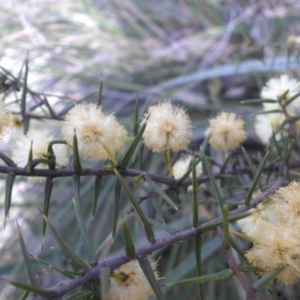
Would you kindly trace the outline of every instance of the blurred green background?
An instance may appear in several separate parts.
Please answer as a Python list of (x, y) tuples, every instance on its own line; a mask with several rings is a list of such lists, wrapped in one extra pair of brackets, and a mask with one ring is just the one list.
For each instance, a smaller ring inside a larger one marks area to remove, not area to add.
[[(192, 119), (194, 135), (191, 148), (198, 150), (199, 143), (203, 140), (208, 118), (220, 111), (234, 111), (245, 119), (248, 138), (244, 146), (252, 151), (262, 149), (252, 127), (255, 114), (261, 107), (253, 105), (239, 105), (240, 100), (258, 98), (260, 89), (267, 79), (277, 74), (288, 73), (299, 79), (300, 29), (300, 2), (296, 0), (172, 0), (95, 0), (61, 1), (51, 0), (17, 1), (1, 1), (0, 54), (0, 65), (17, 76), (27, 54), (29, 61), (28, 87), (38, 93), (45, 93), (54, 110), (58, 112), (68, 105), (84, 98), (86, 102), (96, 102), (100, 79), (104, 81), (103, 98), (103, 110), (115, 114), (132, 135), (133, 129), (133, 112), (135, 100), (139, 98), (141, 107), (146, 103), (151, 104), (168, 99), (185, 107)], [(0, 276), (22, 281), (27, 281), (17, 234), (15, 219), (19, 220), (29, 252), (63, 269), (67, 269), (68, 265), (51, 235), (47, 233), (44, 248), (41, 253), (41, 234), (42, 218), (36, 207), (42, 207), (43, 184), (30, 184), (23, 178), (17, 178), (12, 201), (12, 207), (6, 229), (0, 231)], [(88, 227), (100, 260), (123, 253), (123, 234), (118, 232), (113, 250), (110, 236), (115, 178), (109, 177), (103, 179), (96, 216), (91, 220), (91, 203), (94, 179), (86, 177), (82, 179), (81, 195), (84, 200), (83, 209)], [(76, 225), (72, 201), (72, 182), (70, 178), (55, 181), (49, 215), (49, 219), (78, 254), (83, 255), (82, 243)], [(196, 275), (192, 241), (186, 241), (155, 253), (155, 257), (159, 259), (159, 271), (169, 282)], [(216, 272), (227, 267), (219, 239), (213, 231), (202, 235), (204, 274)], [(165, 218), (169, 226), (179, 230), (191, 228), (191, 194), (173, 195), (180, 210), (175, 213), (168, 208), (164, 208)], [(204, 285), (206, 299), (236, 300), (247, 299), (242, 288), (233, 279)], [(41, 286), (49, 287), (62, 281), (64, 277), (35, 262), (34, 268)], [(166, 172), (162, 155), (152, 154), (145, 149), (142, 168), (150, 172)], [(196, 286), (164, 289), (167, 299), (196, 299)], [(146, 241), (137, 218), (133, 216), (128, 220), (137, 246), (142, 245)], [(208, 206), (209, 196), (202, 192), (201, 220), (205, 221), (215, 214), (215, 205)], [(0, 299), (18, 299), (22, 293), (0, 281)], [(281, 287), (282, 299), (297, 299), (297, 285), (289, 288)], [(20, 93), (9, 92), (4, 98), (8, 105), (20, 98)], [(120, 211), (126, 214), (130, 209), (127, 199), (123, 194)], [(142, 206), (149, 216), (155, 217), (153, 206), (147, 202)], [(9, 154), (12, 144), (7, 138), (2, 148)], [(101, 167), (104, 163), (92, 164), (84, 161), (84, 167)], [(156, 229), (157, 238), (168, 234), (162, 230)], [(3, 217), (4, 197), (0, 196), (1, 213)], [(28, 105), (34, 106), (34, 101), (28, 96)], [(139, 190), (139, 196), (143, 197), (148, 191)], [(59, 121), (49, 121), (55, 128)], [(2, 175), (1, 186), (3, 195), (4, 184)], [(241, 245), (245, 250), (250, 245)]]

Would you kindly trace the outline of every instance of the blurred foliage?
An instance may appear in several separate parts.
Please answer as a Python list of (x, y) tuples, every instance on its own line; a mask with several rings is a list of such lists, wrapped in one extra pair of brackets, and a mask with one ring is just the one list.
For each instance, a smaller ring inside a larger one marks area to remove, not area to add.
[[(300, 3), (295, 0), (266, 1), (250, 0), (151, 1), (137, 0), (87, 0), (73, 1), (32, 1), (2, 1), (0, 13), (2, 24), (0, 31), (0, 87), (5, 103), (10, 110), (18, 114), (20, 100), (26, 96), (27, 116), (24, 126), (42, 126), (46, 118), (55, 129), (67, 110), (80, 101), (97, 103), (99, 83), (103, 78), (103, 106), (106, 111), (114, 112), (133, 136), (135, 128), (133, 112), (136, 98), (140, 100), (139, 121), (147, 104), (170, 98), (184, 105), (192, 118), (194, 134), (190, 149), (197, 151), (203, 140), (208, 118), (217, 111), (233, 111), (245, 118), (248, 138), (243, 145), (257, 166), (262, 160), (264, 148), (254, 135), (253, 124), (254, 115), (259, 109), (258, 105), (248, 104), (241, 106), (236, 104), (241, 100), (257, 98), (266, 76), (278, 71), (290, 73), (297, 77), (299, 49), (297, 42), (288, 43), (288, 37), (300, 35)], [(1, 230), (0, 255), (0, 276), (27, 283), (24, 261), (18, 239), (18, 230), (14, 219), (18, 220), (28, 252), (51, 264), (51, 268), (32, 260), (33, 273), (39, 286), (48, 287), (66, 280), (65, 275), (55, 272), (54, 267), (69, 271), (68, 264), (48, 228), (42, 250), (42, 234), (43, 218), (37, 208), (43, 209), (44, 185), (25, 182), (23, 177), (17, 176), (15, 180), (9, 217), (5, 231)], [(124, 253), (124, 239), (121, 226), (121, 215), (126, 217), (135, 248), (148, 242), (123, 190), (119, 202), (119, 224), (113, 246), (111, 237), (116, 177), (103, 175), (95, 213), (92, 219), (93, 196), (95, 181), (94, 177), (84, 176), (80, 181), (81, 213), (99, 261), (114, 257)], [(48, 216), (50, 221), (73, 251), (81, 257), (85, 257), (82, 240), (78, 230), (72, 199), (74, 195), (71, 178), (60, 178), (54, 182)], [(149, 184), (144, 184), (134, 191), (148, 217), (177, 230), (192, 228), (192, 195), (177, 191), (170, 194), (179, 211), (165, 204)], [(196, 276), (194, 245), (191, 239), (155, 252), (155, 257), (159, 258), (159, 269), (161, 276), (170, 282)], [(219, 237), (213, 230), (201, 235), (202, 274), (211, 274), (228, 268)], [(223, 196), (231, 210), (241, 204), (252, 184), (254, 175), (244, 174), (239, 177), (222, 179), (222, 187), (226, 186), (226, 192)], [(245, 299), (245, 293), (235, 279), (230, 278), (226, 280), (204, 283), (205, 299)], [(167, 170), (162, 155), (154, 154), (141, 147), (130, 167), (156, 174), (166, 174)], [(204, 186), (199, 193), (199, 225), (218, 216), (218, 208), (210, 186)], [(162, 287), (167, 299), (196, 299), (197, 285), (181, 287)], [(287, 287), (277, 285), (278, 299), (295, 299), (300, 292), (298, 285)], [(19, 299), (22, 292), (0, 281), (0, 298)], [(231, 163), (240, 166), (248, 163), (240, 150), (233, 154)], [(261, 175), (260, 184), (267, 188), (279, 173)], [(1, 175), (1, 213), (4, 217), (5, 176)], [(26, 54), (29, 62), (27, 92), (24, 96), (24, 76), (26, 72)], [(154, 226), (156, 239), (169, 235), (165, 230)], [(6, 138), (2, 148), (5, 153), (11, 151), (12, 143)], [(85, 161), (84, 168), (102, 168), (104, 163), (92, 164)], [(233, 238), (242, 250), (248, 249), (250, 245)], [(271, 294), (265, 289), (261, 294), (266, 300)], [(271, 153), (269, 164), (277, 158), (277, 153)], [(246, 274), (248, 281), (256, 281), (253, 274)], [(160, 207), (164, 220), (160, 219), (156, 207)], [(131, 179), (127, 183), (133, 190), (134, 184)]]

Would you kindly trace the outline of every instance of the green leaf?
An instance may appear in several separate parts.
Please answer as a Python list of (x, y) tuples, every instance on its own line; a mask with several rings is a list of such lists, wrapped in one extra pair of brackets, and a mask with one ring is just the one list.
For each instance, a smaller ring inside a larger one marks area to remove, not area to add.
[(133, 130), (134, 136), (136, 136), (138, 132), (139, 126), (139, 102), (138, 97), (135, 102), (135, 106), (134, 119), (134, 126)]
[(287, 166), (289, 162), (291, 155), (291, 154), (294, 149), (294, 141), (287, 137), (285, 139), (283, 155), (283, 166)]
[[(214, 228), (223, 224), (223, 220), (222, 219), (220, 220), (214, 220), (206, 223), (202, 225), (197, 226), (196, 229), (199, 234), (203, 233)], [(239, 214), (233, 215), (229, 215), (228, 218), (228, 222), (232, 222), (246, 217), (252, 214), (253, 213), (248, 211)]]
[(286, 101), (282, 104), (286, 107), (287, 106), (294, 101), (300, 96), (300, 92), (296, 94), (287, 101)]
[[(26, 62), (27, 55), (25, 59), (23, 62), (18, 74), (17, 78), (16, 78), (9, 72), (5, 70), (5, 74), (6, 72), (12, 79), (16, 81), (20, 81), (22, 77), (23, 73), (23, 70), (25, 66)], [(1, 68), (4, 70), (2, 67)]]
[(23, 295), (21, 296), (20, 300), (26, 300), (30, 292), (29, 291), (25, 291)]
[(79, 189), (80, 181), (78, 180), (79, 176), (78, 175), (74, 175), (73, 177), (74, 193), (75, 198), (73, 198), (73, 202), (75, 210), (76, 218), (80, 233), (83, 239), (83, 244), (88, 260), (89, 264), (92, 266), (96, 265), (98, 262), (95, 252), (93, 248), (92, 243), (85, 226), (80, 207)]
[(44, 101), (49, 111), (50, 116), (55, 119), (56, 119), (56, 115), (49, 103), (47, 97), (43, 94)]
[[(47, 218), (48, 216), (49, 208), (53, 185), (53, 179), (49, 177), (47, 177), (46, 180), (44, 192), (44, 208), (43, 213)], [(44, 243), (44, 240), (47, 227), (47, 224), (44, 218), (43, 220), (42, 238), (43, 242), (41, 243)]]
[[(256, 174), (254, 166), (250, 158), (250, 157), (244, 148), (245, 147), (241, 147), (243, 153), (250, 168), (253, 176), (255, 177), (255, 172)], [(258, 184), (261, 190), (263, 190), (263, 188), (260, 182), (258, 182)]]
[(126, 168), (131, 158), (133, 153), (145, 130), (147, 123), (145, 122), (140, 128), (135, 138), (128, 149), (124, 156), (122, 160), (121, 165), (124, 168)]
[(254, 191), (256, 187), (262, 173), (266, 164), (267, 160), (269, 156), (269, 152), (268, 150), (264, 158), (256, 175), (253, 182), (251, 187), (249, 191), (245, 200), (244, 204), (248, 206), (249, 205)]
[(100, 275), (101, 291), (101, 295), (102, 299), (106, 299), (105, 298), (109, 289), (110, 281), (110, 273), (111, 271), (109, 267), (102, 267), (100, 271)]
[(17, 167), (16, 163), (10, 158), (4, 154), (5, 153), (0, 152), (0, 157), (7, 166), (13, 167)]
[(73, 175), (73, 189), (75, 200), (76, 198), (79, 204), (80, 207), (80, 176), (78, 174), (74, 174), (76, 175)]
[(29, 129), (30, 122), (30, 118), (24, 118), (23, 125), (23, 131), (24, 135), (26, 135)]
[(245, 265), (240, 265), (239, 268), (241, 272), (246, 273), (252, 273), (257, 272), (260, 270), (256, 267), (252, 266), (248, 264), (243, 264)]
[(203, 164), (204, 164), (206, 171), (207, 169), (208, 176), (209, 176), (213, 187), (213, 191), (218, 201), (221, 208), (223, 207), (223, 199), (221, 191), (218, 185), (214, 176), (211, 168), (208, 162), (208, 160), (203, 150), (201, 150)]
[(174, 234), (178, 232), (178, 230), (174, 228), (161, 223), (157, 221), (150, 218), (147, 218), (147, 219), (149, 222), (150, 223), (156, 227), (157, 227), (171, 234)]
[(193, 217), (193, 227), (197, 227), (199, 221), (198, 220), (198, 194), (197, 183), (196, 164), (195, 157), (193, 154), (192, 163), (192, 181), (193, 193), (192, 197), (193, 205), (192, 203)]
[(51, 290), (47, 290), (43, 289), (30, 285), (23, 283), (18, 282), (10, 280), (5, 278), (1, 278), (1, 280), (10, 284), (16, 287), (27, 291), (38, 295), (43, 297), (47, 299), (55, 296), (55, 291)]
[(57, 272), (70, 279), (73, 279), (77, 277), (77, 276), (74, 272), (66, 271), (60, 269), (56, 267), (52, 264), (50, 264), (47, 262), (39, 258), (35, 255), (27, 254), (30, 256), (35, 260), (40, 263)]
[(33, 145), (33, 143), (31, 140), (30, 152), (29, 150), (27, 165), (26, 163), (25, 169), (28, 174), (30, 174), (32, 172), (33, 166), (32, 167), (33, 161), (33, 153), (32, 149)]
[(68, 145), (66, 144), (68, 143), (64, 140), (51, 140), (53, 141), (49, 142), (47, 150), (48, 155), (48, 159), (52, 162), (49, 164), (49, 168), (51, 169), (55, 169), (56, 165), (56, 159), (53, 148), (53, 145), (62, 144)]
[[(192, 164), (191, 164), (183, 176), (178, 180), (177, 181), (179, 185), (187, 178), (188, 178), (190, 174), (192, 171)], [(198, 158), (196, 160), (196, 166), (202, 161), (202, 157)]]
[(100, 81), (99, 92), (97, 104), (97, 107), (101, 106), (102, 102), (103, 86), (103, 82), (102, 77)]
[(100, 279), (98, 276), (97, 278), (88, 283), (88, 288), (91, 292), (91, 294), (89, 298), (86, 299), (101, 299), (100, 281)]
[(225, 160), (220, 168), (220, 173), (223, 173), (227, 166), (232, 156), (232, 152), (230, 152), (227, 156)]
[(13, 186), (15, 178), (15, 175), (13, 174), (8, 174), (6, 177), (5, 194), (5, 215), (4, 224), (4, 228), (5, 230), (6, 221), (9, 215), (9, 212), (11, 204), (11, 199)]
[(77, 274), (83, 272), (84, 270), (88, 270), (88, 267), (84, 261), (75, 253), (58, 233), (54, 227), (51, 223), (47, 218), (46, 216), (43, 216), (46, 221), (53, 236), (60, 248), (66, 258), (68, 262), (71, 266), (72, 268)]
[(285, 267), (283, 266), (281, 266), (264, 275), (258, 280), (253, 284), (253, 288), (257, 291), (258, 291), (262, 289), (267, 287), (281, 272), (282, 271), (283, 271)]
[(149, 184), (164, 200), (174, 209), (178, 211), (178, 209), (177, 207), (170, 197), (154, 182), (148, 175), (144, 175), (144, 178)]
[(166, 223), (159, 203), (160, 202), (156, 199), (158, 198), (152, 197), (151, 199), (151, 203), (152, 203), (154, 208), (157, 213), (158, 216), (163, 223), (164, 224)]
[(223, 222), (224, 238), (224, 247), (225, 249), (229, 249), (230, 247), (230, 241), (229, 226), (228, 211), (228, 207), (226, 203), (224, 203), (222, 207)]
[(155, 237), (152, 228), (149, 223), (144, 213), (140, 207), (132, 192), (129, 187), (125, 182), (123, 178), (120, 174), (116, 169), (114, 169), (115, 175), (116, 173), (117, 178), (124, 190), (136, 211), (140, 219), (143, 224), (144, 228), (147, 238), (151, 243), (155, 243)]
[(282, 114), (282, 110), (278, 109), (273, 109), (275, 110), (264, 110), (256, 112), (255, 115), (259, 115), (264, 114), (262, 115), (272, 114), (279, 113), (277, 114)]
[(231, 278), (234, 274), (233, 270), (229, 269), (228, 269), (215, 273), (211, 274), (197, 277), (189, 278), (171, 283), (166, 284), (166, 286), (180, 286), (193, 285), (202, 283), (211, 282), (227, 279)]
[(132, 259), (134, 259), (135, 255), (135, 247), (131, 237), (130, 231), (127, 224), (125, 219), (123, 217), (122, 222), (122, 224), (123, 232), (125, 240), (125, 251), (128, 257)]
[(144, 258), (139, 259), (139, 263), (143, 272), (146, 277), (156, 296), (158, 300), (164, 300), (165, 298), (161, 291), (156, 279), (154, 272), (148, 259), (144, 257)]
[(204, 154), (206, 150), (210, 139), (210, 135), (209, 135), (207, 136), (206, 136), (202, 144), (201, 143), (201, 147), (199, 147), (203, 150)]
[[(202, 267), (201, 250), (201, 236), (196, 236), (194, 239), (194, 245), (195, 257), (197, 273), (197, 274), (199, 278), (202, 274)], [(200, 300), (204, 299), (204, 292), (202, 283), (199, 283), (198, 286)]]
[(21, 230), (17, 221), (18, 234), (19, 236), (19, 241), (21, 248), (24, 261), (27, 274), (27, 276), (31, 285), (36, 286), (36, 281), (32, 271), (31, 264), (29, 260), (26, 247), (22, 234)]
[(112, 237), (113, 243), (115, 238), (116, 233), (118, 220), (119, 204), (120, 197), (121, 191), (121, 186), (119, 182), (118, 180), (115, 186), (114, 203), (113, 212), (113, 216), (112, 233)]
[(80, 174), (82, 170), (80, 159), (78, 147), (78, 142), (76, 134), (76, 130), (74, 128), (73, 145), (73, 158), (74, 170), (78, 173)]
[(271, 103), (276, 103), (279, 101), (272, 99), (248, 99), (250, 100), (244, 100), (239, 102), (242, 104), (256, 104)]
[(278, 97), (277, 95), (278, 99), (278, 102), (282, 104), (285, 103), (286, 98), (287, 94), (288, 96), (289, 90), (288, 88), (284, 93), (280, 94), (282, 95)]
[(79, 201), (73, 198), (73, 202), (75, 210), (76, 218), (79, 229), (80, 232), (83, 239), (83, 243), (84, 247), (88, 260), (89, 264), (92, 266), (96, 265), (98, 261), (96, 257), (95, 252), (93, 249), (92, 243), (85, 226), (84, 223), (81, 213)]
[[(69, 293), (65, 296), (64, 296), (63, 300), (81, 300), (96, 299), (93, 296), (91, 292), (92, 291), (86, 290), (82, 290), (84, 291), (77, 291), (73, 292), (73, 291)], [(86, 298), (88, 297), (92, 297), (94, 298)]]
[[(26, 111), (26, 101), (27, 91), (27, 87), (28, 71), (29, 71), (28, 64), (28, 57), (26, 57), (25, 64), (25, 68), (24, 79), (22, 92), (20, 104), (20, 111), (23, 113), (27, 112)], [(26, 132), (23, 133), (26, 134)]]
[(100, 189), (102, 178), (102, 176), (97, 176), (95, 177), (94, 190), (92, 206), (92, 218), (94, 218), (97, 206), (98, 199), (99, 195)]
[(40, 164), (53, 164), (55, 160), (54, 161), (54, 157), (51, 158), (53, 159), (37, 158), (36, 158), (32, 160), (31, 169), (32, 170), (38, 166)]

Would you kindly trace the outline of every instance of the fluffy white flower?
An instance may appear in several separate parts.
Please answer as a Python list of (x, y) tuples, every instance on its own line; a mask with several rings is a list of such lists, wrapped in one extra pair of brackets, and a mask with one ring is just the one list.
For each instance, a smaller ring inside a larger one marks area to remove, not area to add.
[(281, 223), (288, 223), (295, 224), (295, 223), (299, 224), (300, 216), (300, 183), (293, 181), (287, 186), (279, 188), (274, 195), (272, 199), (273, 199), (272, 208), (277, 217)]
[(250, 210), (248, 211), (253, 213), (249, 216), (245, 218), (238, 220), (237, 221), (238, 226), (240, 227), (244, 234), (254, 238), (260, 232), (262, 224), (268, 223), (271, 224), (276, 223), (277, 219), (274, 213), (270, 204), (271, 200), (267, 199), (264, 202), (260, 203), (257, 207)]
[(144, 134), (144, 141), (147, 147), (151, 149), (155, 152), (164, 152), (168, 150), (175, 152), (185, 149), (188, 145), (190, 141), (192, 135), (190, 118), (189, 117), (182, 108), (171, 104), (170, 102), (165, 102), (149, 107), (148, 111), (145, 115), (145, 119), (141, 122), (144, 123), (148, 119), (146, 128)]
[[(260, 140), (266, 145), (270, 144), (270, 139), (285, 119), (285, 117), (283, 113), (268, 113), (266, 114), (260, 114), (256, 116), (255, 123), (254, 125), (255, 131)], [(278, 140), (282, 137), (282, 135), (286, 133), (286, 125), (283, 129), (276, 133), (275, 137), (277, 141)]]
[(81, 158), (92, 160), (100, 160), (109, 158), (107, 149), (113, 154), (121, 154), (124, 150), (124, 146), (127, 133), (123, 126), (118, 123), (114, 115), (108, 115), (103, 112), (102, 111), (101, 107), (98, 107), (94, 104), (85, 105), (81, 104), (82, 105), (77, 105), (67, 113), (65, 122), (62, 127), (62, 134), (65, 140), (72, 146), (74, 131), (75, 128), (78, 142), (79, 154)]
[(244, 123), (236, 114), (223, 112), (216, 117), (210, 120), (209, 121), (210, 125), (207, 129), (205, 133), (206, 136), (210, 136), (209, 142), (214, 149), (221, 152), (226, 152), (232, 150), (236, 148), (246, 139), (246, 135), (244, 129), (243, 130)]
[[(51, 134), (46, 130), (30, 130), (26, 136), (22, 136), (17, 140), (13, 150), (12, 158), (19, 167), (25, 167), (28, 161), (28, 157), (32, 141), (33, 159), (40, 158), (48, 159), (48, 144), (55, 139), (53, 134)], [(66, 166), (68, 162), (67, 151), (66, 145), (60, 144), (54, 144), (53, 147), (54, 154), (56, 158), (56, 166), (59, 167)], [(30, 177), (29, 180), (36, 182), (42, 181), (45, 179), (41, 177)], [(36, 168), (48, 168), (48, 164), (41, 163)]]
[(300, 235), (298, 227), (289, 227), (282, 224), (275, 224), (263, 223), (260, 227), (260, 231), (255, 237), (256, 242), (252, 249), (251, 249), (245, 254), (250, 264), (258, 268), (261, 275), (269, 272), (279, 267), (285, 267), (276, 278), (283, 284), (292, 284), (298, 280), (300, 276), (300, 258), (299, 254), (300, 250)]
[[(271, 78), (266, 84), (263, 88), (261, 92), (261, 98), (277, 100), (278, 98), (282, 96), (288, 91), (288, 92), (283, 100), (287, 101), (296, 95), (300, 93), (300, 82), (295, 79), (290, 77), (287, 75), (282, 75), (279, 77)], [(292, 115), (300, 111), (300, 97), (298, 97), (290, 103), (287, 107), (287, 111)], [(269, 110), (278, 109), (277, 103), (264, 103), (265, 109)]]

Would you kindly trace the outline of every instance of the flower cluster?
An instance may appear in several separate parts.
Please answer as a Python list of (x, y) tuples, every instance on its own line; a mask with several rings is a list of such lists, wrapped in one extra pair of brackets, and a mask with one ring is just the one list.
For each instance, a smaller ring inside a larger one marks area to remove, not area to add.
[(254, 237), (261, 229), (261, 225), (264, 223), (275, 223), (276, 221), (276, 217), (274, 213), (271, 208), (270, 202), (271, 204), (272, 200), (269, 198), (267, 198), (255, 208), (252, 208), (252, 209), (248, 211), (252, 214), (248, 217), (238, 220), (237, 223), (245, 234), (251, 237)]
[(121, 154), (124, 150), (124, 145), (127, 133), (124, 127), (118, 123), (114, 115), (109, 115), (104, 113), (101, 108), (96, 106), (96, 104), (85, 105), (81, 104), (76, 106), (67, 113), (62, 129), (62, 134), (65, 140), (72, 146), (74, 131), (75, 129), (78, 141), (79, 154), (82, 158), (92, 160), (100, 160), (109, 158), (109, 153), (116, 154)]
[(207, 129), (205, 133), (206, 136), (209, 136), (209, 142), (214, 149), (220, 152), (226, 153), (231, 150), (233, 150), (239, 146), (246, 138), (245, 132), (243, 128), (244, 122), (233, 113), (223, 112), (214, 118), (209, 121), (210, 125)]
[[(267, 102), (263, 103), (263, 110), (264, 114), (257, 115), (255, 122), (255, 131), (261, 141), (265, 144), (269, 144), (271, 138), (276, 131), (275, 137), (277, 140), (287, 133), (287, 125), (283, 126), (281, 125), (287, 118), (299, 114), (300, 110), (300, 82), (286, 75), (280, 75), (282, 76), (270, 79), (263, 88), (260, 95), (262, 99), (277, 101), (272, 103)], [(297, 127), (300, 127), (300, 123), (296, 121)], [(287, 103), (291, 98), (295, 98), (291, 102)]]
[[(114, 156), (122, 153), (125, 148), (125, 142), (127, 138), (127, 132), (123, 126), (119, 123), (114, 115), (103, 113), (102, 108), (94, 104), (81, 104), (73, 107), (66, 115), (65, 120), (62, 124), (61, 131), (64, 140), (72, 147), (74, 134), (76, 133), (80, 158), (91, 160), (97, 160), (110, 159), (114, 160)], [(170, 101), (149, 107), (142, 124), (147, 122), (144, 134), (144, 141), (147, 146), (154, 151), (160, 152), (171, 151), (176, 152), (185, 149), (190, 141), (192, 135), (190, 119), (182, 108), (172, 105)], [(21, 167), (25, 167), (28, 161), (28, 157), (31, 145), (33, 143), (33, 159), (40, 158), (48, 159), (48, 144), (53, 140), (54, 136), (50, 131), (36, 130), (30, 130), (26, 136), (21, 134), (16, 142), (13, 152), (13, 160)], [(8, 125), (12, 128), (23, 126), (23, 118), (16, 114), (9, 115), (1, 101), (0, 106), (1, 115), (0, 130), (0, 137)], [(68, 162), (66, 145), (54, 145), (57, 167), (65, 166)], [(48, 168), (48, 164), (39, 163), (38, 168)]]
[[(119, 269), (114, 271), (111, 275), (110, 282), (110, 286), (107, 295), (104, 300), (145, 300), (154, 294), (153, 290), (143, 272), (137, 260), (135, 260), (122, 265)], [(159, 275), (157, 271), (157, 263), (150, 258), (150, 263), (155, 276), (157, 280)]]
[(149, 107), (148, 111), (145, 115), (144, 119), (141, 123), (148, 122), (144, 134), (144, 141), (147, 147), (151, 149), (155, 152), (164, 152), (168, 150), (175, 152), (186, 149), (192, 135), (190, 118), (188, 116), (182, 108), (173, 105), (169, 102), (165, 102)]
[(278, 189), (273, 197), (266, 199), (262, 204), (257, 207), (252, 215), (238, 222), (243, 232), (254, 239), (254, 246), (246, 253), (246, 257), (251, 265), (255, 266), (262, 275), (279, 267), (284, 267), (283, 271), (277, 277), (278, 281), (286, 285), (291, 284), (298, 280), (300, 276), (300, 234), (299, 230), (300, 222), (300, 183), (296, 182), (292, 182), (288, 186)]

